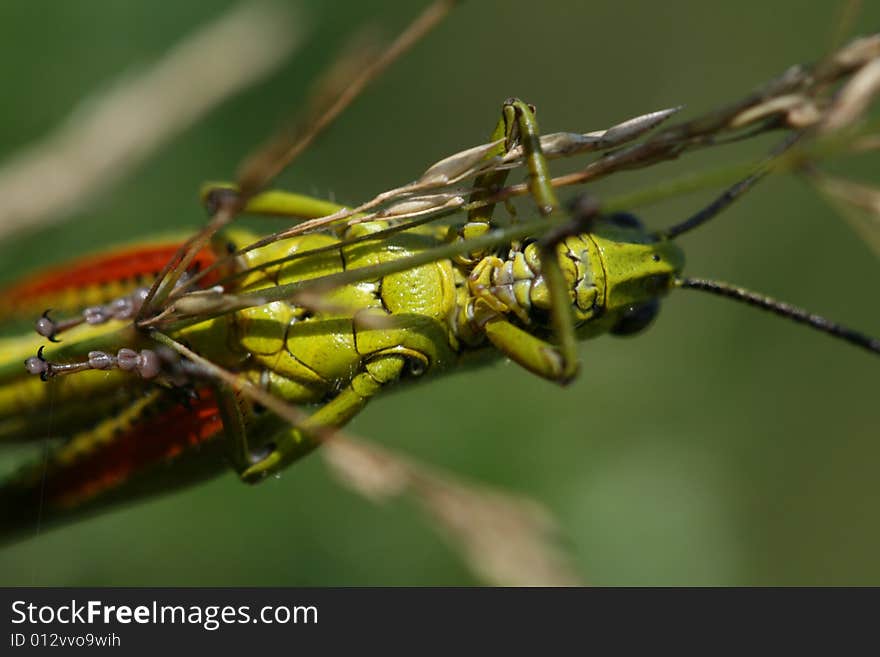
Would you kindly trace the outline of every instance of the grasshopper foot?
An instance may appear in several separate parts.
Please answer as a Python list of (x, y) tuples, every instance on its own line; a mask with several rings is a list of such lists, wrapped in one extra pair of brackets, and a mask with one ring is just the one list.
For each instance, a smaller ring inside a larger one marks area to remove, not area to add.
[(163, 359), (155, 350), (145, 349), (138, 351), (126, 348), (120, 349), (115, 356), (101, 351), (89, 351), (86, 360), (72, 363), (58, 363), (47, 360), (43, 354), (45, 348), (41, 345), (36, 356), (28, 358), (24, 363), (28, 374), (39, 375), (42, 381), (46, 381), (50, 378), (60, 375), (65, 375), (88, 370), (102, 370), (119, 369), (124, 371), (135, 372), (145, 379), (154, 379), (164, 371)]

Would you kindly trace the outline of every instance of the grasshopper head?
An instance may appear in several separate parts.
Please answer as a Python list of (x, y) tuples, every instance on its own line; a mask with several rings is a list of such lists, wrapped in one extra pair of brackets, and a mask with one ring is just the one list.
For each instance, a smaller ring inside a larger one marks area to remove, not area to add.
[(660, 240), (646, 231), (640, 220), (629, 213), (617, 213), (599, 219), (591, 234), (604, 270), (606, 290), (604, 308), (606, 315), (610, 318), (610, 333), (617, 335), (630, 335), (641, 331), (651, 323), (659, 310), (659, 298), (668, 292), (684, 265), (684, 254), (672, 240)]

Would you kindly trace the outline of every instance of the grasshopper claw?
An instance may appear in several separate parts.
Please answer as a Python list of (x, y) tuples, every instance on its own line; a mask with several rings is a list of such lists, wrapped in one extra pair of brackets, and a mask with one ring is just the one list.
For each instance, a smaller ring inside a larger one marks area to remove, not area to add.
[(277, 449), (273, 449), (271, 452), (254, 464), (243, 471), (240, 475), (242, 481), (249, 484), (256, 484), (278, 471), (281, 467), (282, 461), (281, 453)]

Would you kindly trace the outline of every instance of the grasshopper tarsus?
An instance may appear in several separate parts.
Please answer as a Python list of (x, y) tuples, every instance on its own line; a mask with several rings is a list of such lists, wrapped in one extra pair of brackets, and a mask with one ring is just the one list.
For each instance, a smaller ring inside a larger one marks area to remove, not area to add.
[(32, 375), (39, 375), (42, 381), (46, 381), (50, 370), (49, 364), (43, 356), (44, 346), (40, 346), (35, 356), (30, 357), (24, 361), (24, 364), (27, 372)]

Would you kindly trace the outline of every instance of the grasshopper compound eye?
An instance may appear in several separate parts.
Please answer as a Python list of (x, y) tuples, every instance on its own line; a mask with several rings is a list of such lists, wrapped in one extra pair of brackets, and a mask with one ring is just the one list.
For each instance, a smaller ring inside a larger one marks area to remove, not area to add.
[(655, 298), (645, 303), (632, 306), (624, 311), (621, 317), (615, 325), (609, 331), (611, 335), (620, 336), (627, 336), (634, 335), (643, 331), (653, 322), (660, 310), (660, 304), (659, 300)]

